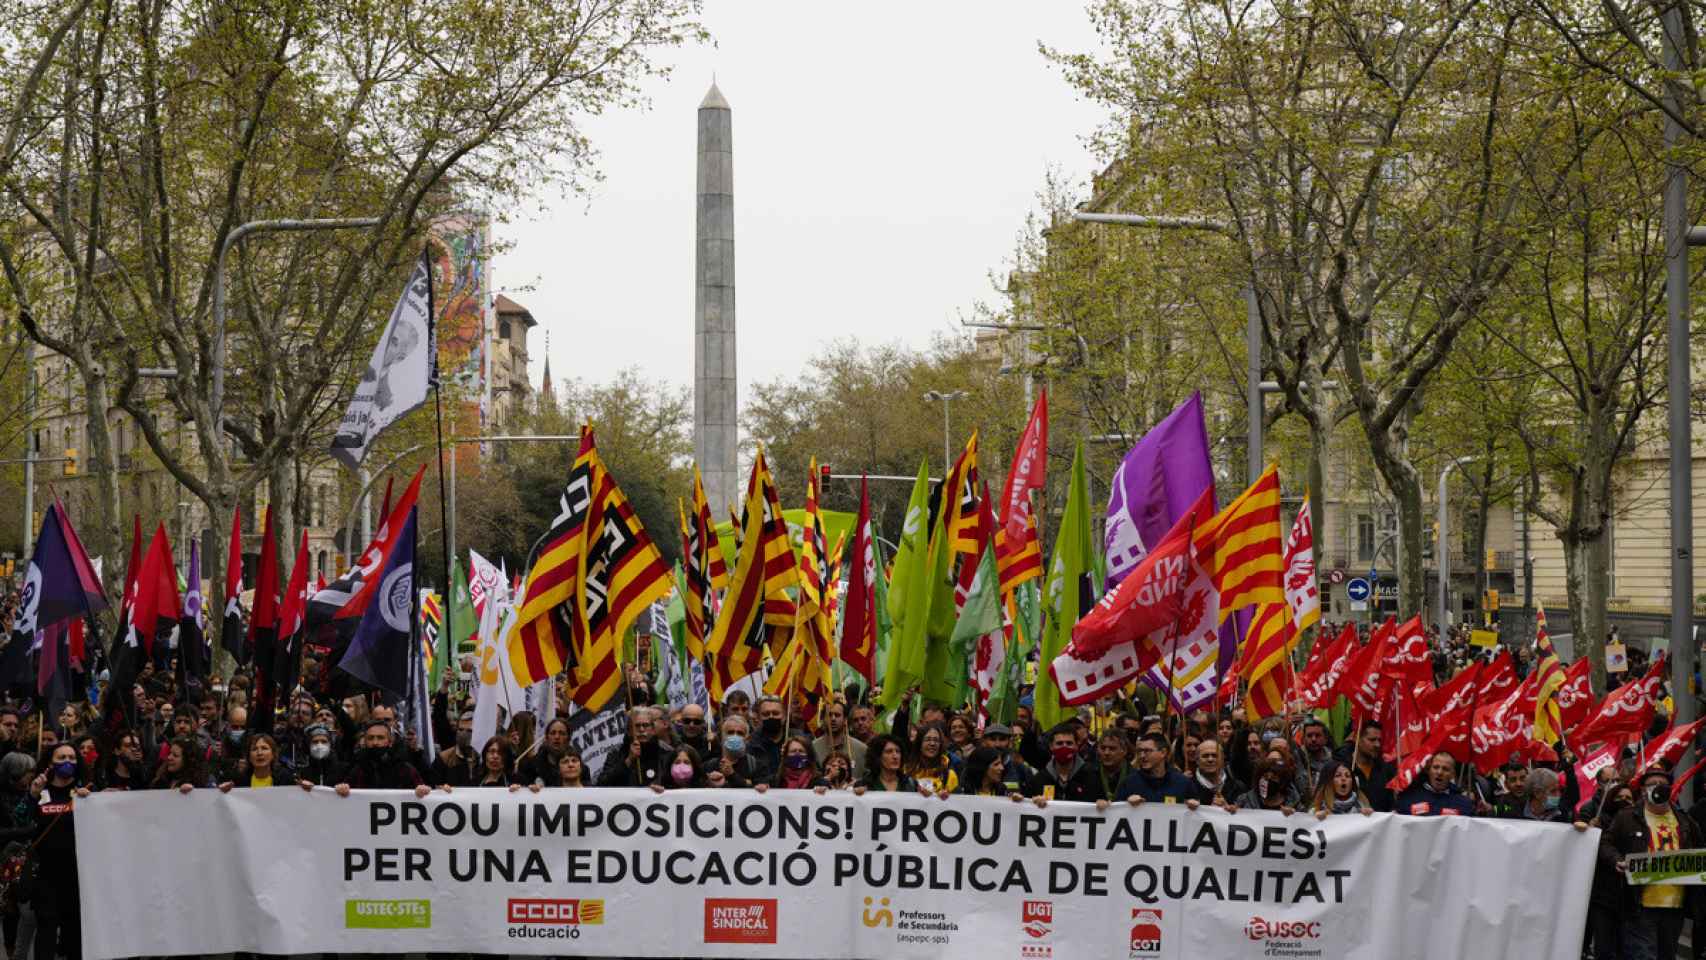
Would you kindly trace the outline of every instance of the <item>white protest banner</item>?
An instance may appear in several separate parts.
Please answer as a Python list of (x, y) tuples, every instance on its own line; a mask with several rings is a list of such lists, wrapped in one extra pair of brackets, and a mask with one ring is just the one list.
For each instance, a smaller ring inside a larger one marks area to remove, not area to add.
[(1706, 850), (1698, 849), (1683, 850), (1629, 855), (1626, 859), (1626, 878), (1629, 885), (1673, 884), (1678, 885), (1706, 885)]
[(461, 953), (660, 957), (987, 960), (1349, 958), (1451, 957), (1472, 960), (1579, 957), (1599, 831), (1513, 821), (1344, 815), (1326, 818), (1154, 804), (1107, 809), (1058, 801), (1044, 809), (994, 798), (769, 791), (546, 790), (463, 789), (418, 800), (408, 791), (244, 790), (101, 793), (76, 802), (76, 834), (86, 959), (221, 953)]

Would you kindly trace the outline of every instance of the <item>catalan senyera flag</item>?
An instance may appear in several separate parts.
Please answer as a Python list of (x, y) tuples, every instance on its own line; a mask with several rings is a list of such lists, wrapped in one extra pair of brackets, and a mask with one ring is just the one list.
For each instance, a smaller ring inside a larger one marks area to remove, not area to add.
[[(1284, 714), (1286, 696), (1293, 680), (1288, 651), (1296, 646), (1298, 633), (1293, 623), (1290, 608), (1284, 604), (1263, 604), (1257, 607), (1246, 637), (1246, 655), (1240, 659), (1237, 674), (1250, 677), (1245, 708), (1251, 720)], [(1260, 675), (1254, 672), (1259, 668), (1263, 669)]]
[(1222, 620), (1237, 609), (1254, 604), (1285, 604), (1283, 543), (1281, 533), (1280, 488), (1277, 464), (1271, 464), (1253, 485), (1196, 532), (1196, 549), (1220, 595), (1220, 616)]
[(1539, 675), (1538, 688), (1533, 726), (1533, 739), (1549, 746), (1560, 740), (1564, 734), (1560, 707), (1556, 695), (1559, 689), (1565, 685), (1567, 676), (1548, 633), (1546, 620), (1543, 608), (1537, 608), (1535, 645), (1536, 659), (1536, 671)]
[[(798, 570), (787, 523), (781, 505), (777, 486), (766, 461), (763, 472), (764, 482), (759, 489), (764, 501), (766, 532), (764, 540), (764, 586), (763, 623), (772, 628), (770, 645), (773, 656), (778, 656), (791, 635), (797, 614), (795, 601), (788, 591), (798, 585)], [(757, 459), (763, 462), (763, 452), (760, 448)], [(746, 524), (743, 507), (742, 528)]]
[(580, 450), (560, 501), (560, 512), (546, 536), (546, 544), (526, 578), (523, 599), (504, 642), (509, 652), (512, 672), (519, 686), (529, 686), (566, 669), (569, 696), (591, 712), (601, 709), (621, 686), (617, 652), (622, 638), (632, 621), (669, 591), (669, 569), (597, 452), (591, 424), (582, 428)]
[(1292, 525), (1285, 548), (1284, 603), (1259, 605), (1246, 639), (1238, 673), (1248, 678), (1250, 695), (1247, 708), (1252, 716), (1265, 717), (1282, 713), (1293, 676), (1289, 660), (1304, 630), (1320, 620), (1320, 597), (1314, 569), (1311, 512), (1307, 496)]
[(712, 661), (709, 680), (712, 697), (720, 703), (728, 687), (735, 681), (760, 669), (765, 651), (765, 605), (777, 550), (787, 558), (791, 572), (793, 556), (772, 478), (760, 448), (753, 464), (738, 528), (740, 547), (723, 605), (705, 647)]

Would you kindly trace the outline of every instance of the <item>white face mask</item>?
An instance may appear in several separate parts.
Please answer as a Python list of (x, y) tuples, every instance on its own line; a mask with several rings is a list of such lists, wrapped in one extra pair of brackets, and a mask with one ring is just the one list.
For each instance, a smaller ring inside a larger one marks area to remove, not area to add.
[(316, 743), (310, 744), (309, 751), (311, 758), (318, 760), (325, 760), (331, 753), (331, 747), (329, 743)]

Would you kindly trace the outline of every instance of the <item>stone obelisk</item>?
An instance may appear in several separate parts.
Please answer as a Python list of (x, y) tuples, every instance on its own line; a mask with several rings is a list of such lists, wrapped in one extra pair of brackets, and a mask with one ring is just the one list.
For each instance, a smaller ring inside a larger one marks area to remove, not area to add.
[(739, 484), (737, 456), (737, 402), (735, 276), (733, 207), (732, 111), (714, 82), (697, 110), (695, 368), (695, 456), (701, 471), (713, 520), (722, 518), (731, 504), (737, 507), (743, 492)]

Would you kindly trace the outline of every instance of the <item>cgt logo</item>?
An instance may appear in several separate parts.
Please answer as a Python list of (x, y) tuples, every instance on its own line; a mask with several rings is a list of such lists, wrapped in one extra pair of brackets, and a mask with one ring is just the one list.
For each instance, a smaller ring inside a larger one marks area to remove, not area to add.
[(604, 924), (604, 901), (600, 899), (533, 899), (513, 898), (508, 900), (506, 915), (509, 924), (600, 925)]
[(1128, 957), (1135, 958), (1159, 955), (1162, 947), (1162, 937), (1161, 924), (1163, 913), (1158, 909), (1133, 908)]
[(1272, 940), (1310, 940), (1319, 939), (1321, 932), (1321, 923), (1315, 922), (1264, 919), (1259, 917), (1252, 917), (1245, 926), (1245, 933), (1251, 941)]
[(1022, 904), (1021, 928), (1026, 935), (1035, 940), (1044, 940), (1050, 937), (1052, 930), (1052, 901), (1028, 900)]
[(704, 904), (704, 932), (703, 939), (705, 943), (763, 944), (777, 944), (778, 901), (774, 899), (732, 899), (705, 899)]

